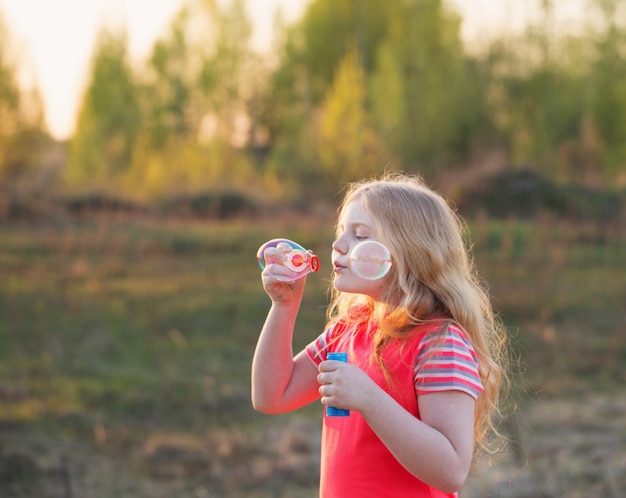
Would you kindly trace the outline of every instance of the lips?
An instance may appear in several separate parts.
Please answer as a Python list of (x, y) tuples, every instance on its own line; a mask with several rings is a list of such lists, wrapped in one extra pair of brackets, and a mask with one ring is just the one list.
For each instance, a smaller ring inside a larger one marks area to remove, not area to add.
[(342, 265), (336, 261), (334, 261), (333, 264), (333, 271), (336, 272), (340, 272), (346, 269), (347, 267), (343, 265)]

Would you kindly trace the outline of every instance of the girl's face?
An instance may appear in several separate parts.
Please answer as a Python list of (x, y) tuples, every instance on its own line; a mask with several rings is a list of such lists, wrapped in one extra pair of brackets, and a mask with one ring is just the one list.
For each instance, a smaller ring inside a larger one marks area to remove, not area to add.
[(336, 239), (332, 246), (332, 255), (333, 269), (335, 276), (333, 284), (338, 291), (352, 293), (364, 294), (374, 299), (379, 300), (385, 287), (385, 278), (374, 280), (368, 280), (361, 278), (351, 270), (350, 259), (350, 254), (355, 245), (365, 240), (377, 240), (373, 219), (364, 207), (361, 199), (356, 199), (345, 206), (342, 216), (339, 220)]

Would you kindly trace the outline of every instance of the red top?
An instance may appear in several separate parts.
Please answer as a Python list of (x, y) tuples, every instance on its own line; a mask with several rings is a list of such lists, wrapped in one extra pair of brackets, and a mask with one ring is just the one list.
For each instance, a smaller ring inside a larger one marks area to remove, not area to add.
[[(348, 362), (356, 365), (413, 415), (419, 418), (417, 398), (421, 394), (449, 390), (461, 390), (476, 399), (483, 389), (478, 372), (478, 363), (473, 347), (464, 332), (457, 325), (450, 325), (445, 333), (438, 333), (443, 323), (420, 326), (409, 339), (392, 341), (384, 350), (382, 356), (392, 382), (388, 383), (376, 361), (372, 359), (373, 340), (366, 321), (350, 326), (340, 322), (327, 330), (306, 348), (307, 355), (317, 365), (326, 359), (327, 352), (348, 352)], [(454, 497), (458, 495), (444, 493), (414, 477), (397, 461), (359, 413), (351, 410), (349, 417), (324, 417), (322, 440), (320, 498), (438, 497)]]

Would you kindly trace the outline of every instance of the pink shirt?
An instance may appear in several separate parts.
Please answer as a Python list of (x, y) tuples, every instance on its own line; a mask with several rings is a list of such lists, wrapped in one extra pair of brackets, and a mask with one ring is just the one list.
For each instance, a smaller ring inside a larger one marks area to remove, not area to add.
[[(449, 390), (461, 390), (476, 399), (483, 389), (478, 372), (478, 363), (473, 347), (463, 331), (456, 325), (451, 324), (445, 334), (436, 333), (440, 326), (431, 323), (420, 327), (409, 339), (390, 343), (383, 352), (383, 359), (392, 382), (388, 384), (383, 373), (371, 356), (373, 345), (366, 321), (351, 326), (341, 323), (334, 325), (307, 346), (306, 351), (310, 359), (317, 365), (326, 359), (327, 353), (337, 351), (348, 352), (348, 361), (362, 369), (373, 380), (393, 397), (408, 411), (419, 418), (417, 398), (421, 394)], [(324, 414), (322, 441), (320, 494), (321, 498), (440, 497), (453, 497), (457, 495), (442, 492), (417, 479), (402, 467), (358, 412), (352, 411), (349, 417), (328, 417)]]

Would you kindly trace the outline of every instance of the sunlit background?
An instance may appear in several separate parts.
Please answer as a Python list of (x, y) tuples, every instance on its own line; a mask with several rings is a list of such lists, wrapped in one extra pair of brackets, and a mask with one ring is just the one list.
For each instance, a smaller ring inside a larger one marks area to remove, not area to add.
[(274, 418), (254, 413), (249, 402), (249, 362), (269, 303), (261, 287), (254, 253), (263, 242), (279, 236), (294, 239), (320, 256), (322, 271), (309, 276), (294, 348), (303, 347), (323, 329), (334, 217), (344, 183), (395, 170), (421, 174), (427, 183), (445, 195), (468, 223), (471, 254), (510, 333), (512, 387), (503, 396), (500, 442), (509, 442), (501, 451), (478, 460), (460, 497), (624, 497), (626, 490), (626, 0), (161, 0), (0, 0), (0, 497), (317, 497), (320, 406)]
[[(102, 25), (125, 26), (128, 32), (128, 50), (133, 58), (145, 58), (156, 40), (165, 33), (168, 23), (183, 4), (183, 0), (164, 0), (157, 2), (141, 0), (104, 0), (47, 2), (43, 0), (2, 0), (1, 4), (19, 59), (19, 83), (25, 86), (37, 85), (43, 97), (49, 131), (57, 139), (66, 139), (73, 133), (75, 116), (88, 72), (88, 63), (98, 30)], [(447, 3), (462, 15), (461, 36), (472, 47), (507, 33), (518, 33), (541, 14), (539, 4), (522, 0), (495, 1), (491, 0), (476, 0), (471, 2), (451, 0)], [(245, 2), (253, 27), (250, 42), (255, 51), (266, 53), (271, 50), (275, 14), (280, 11), (286, 21), (292, 22), (301, 17), (310, 0), (249, 0)], [(551, 4), (553, 15), (562, 29), (578, 29), (584, 24), (584, 0), (570, 0)]]

